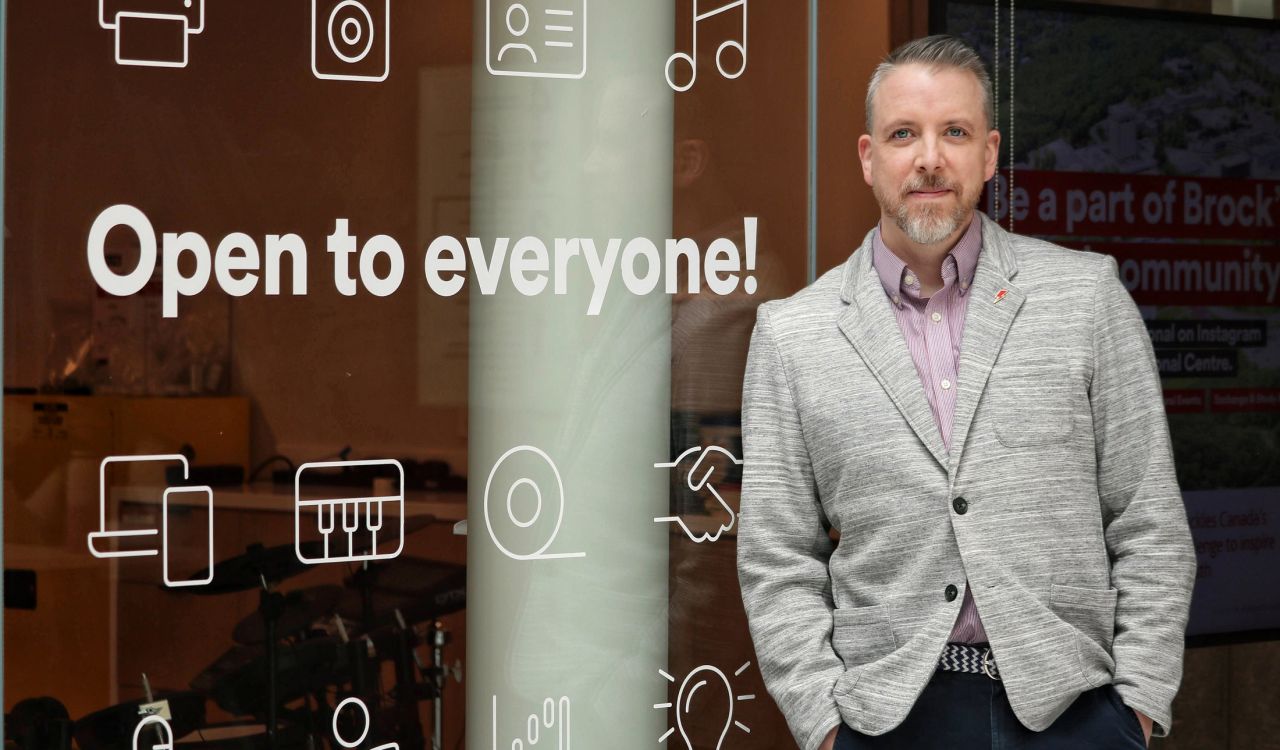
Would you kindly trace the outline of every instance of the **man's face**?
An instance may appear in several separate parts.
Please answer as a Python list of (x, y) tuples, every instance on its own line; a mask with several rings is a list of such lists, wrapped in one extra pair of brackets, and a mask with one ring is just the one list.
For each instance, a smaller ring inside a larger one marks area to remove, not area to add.
[(874, 96), (872, 132), (859, 138), (859, 153), (866, 183), (871, 186), (885, 218), (890, 219), (913, 242), (927, 246), (941, 242), (965, 226), (980, 197), (984, 183), (994, 175), (1000, 139), (998, 131), (987, 129), (981, 85), (972, 73), (954, 68), (931, 69), (925, 65), (910, 64), (898, 67), (886, 76)]

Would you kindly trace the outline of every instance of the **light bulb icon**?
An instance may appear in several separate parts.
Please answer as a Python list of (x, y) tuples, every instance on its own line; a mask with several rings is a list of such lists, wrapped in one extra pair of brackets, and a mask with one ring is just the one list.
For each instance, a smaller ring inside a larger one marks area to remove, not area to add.
[[(667, 730), (658, 740), (661, 744), (677, 732), (686, 750), (708, 747), (714, 741), (714, 750), (722, 750), (731, 728), (736, 727), (749, 734), (750, 728), (734, 718), (736, 702), (754, 700), (755, 696), (750, 694), (736, 695), (728, 677), (717, 666), (703, 665), (689, 672), (681, 682), (675, 705), (676, 726)], [(747, 661), (733, 673), (736, 679), (751, 665)], [(675, 683), (675, 678), (660, 669), (659, 674), (669, 682)], [(672, 703), (655, 704), (654, 709), (671, 709)]]

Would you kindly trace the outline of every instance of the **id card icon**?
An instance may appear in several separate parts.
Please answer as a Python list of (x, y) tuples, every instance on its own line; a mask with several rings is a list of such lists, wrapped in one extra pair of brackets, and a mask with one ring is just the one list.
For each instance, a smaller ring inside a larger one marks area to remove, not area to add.
[(486, 67), (491, 74), (501, 76), (580, 79), (585, 76), (587, 65), (587, 0), (486, 0)]

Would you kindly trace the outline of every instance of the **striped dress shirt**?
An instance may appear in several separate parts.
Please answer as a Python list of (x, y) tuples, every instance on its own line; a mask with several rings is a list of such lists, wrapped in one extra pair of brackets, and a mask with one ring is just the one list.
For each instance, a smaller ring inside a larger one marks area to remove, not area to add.
[[(945, 446), (949, 452), (957, 388), (957, 375), (968, 295), (982, 247), (981, 223), (976, 216), (943, 261), (941, 271), (944, 287), (927, 298), (921, 297), (921, 287), (918, 275), (885, 245), (878, 227), (873, 240), (872, 263), (887, 293)], [(972, 643), (985, 642), (987, 637), (971, 593), (966, 586), (966, 594), (950, 636), (950, 641)]]

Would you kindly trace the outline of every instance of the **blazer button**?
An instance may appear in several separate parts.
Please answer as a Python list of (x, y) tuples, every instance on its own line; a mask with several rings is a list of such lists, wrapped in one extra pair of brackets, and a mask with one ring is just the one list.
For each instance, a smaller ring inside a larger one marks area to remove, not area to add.
[(949, 602), (955, 600), (958, 594), (958, 589), (953, 583), (946, 586), (944, 593), (946, 600)]
[(968, 505), (966, 500), (962, 497), (958, 497), (953, 500), (953, 508), (957, 514), (964, 515), (967, 511)]

